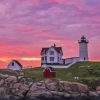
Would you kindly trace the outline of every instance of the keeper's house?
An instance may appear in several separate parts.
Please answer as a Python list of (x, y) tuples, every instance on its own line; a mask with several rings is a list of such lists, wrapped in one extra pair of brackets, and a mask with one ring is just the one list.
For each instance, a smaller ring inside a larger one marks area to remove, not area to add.
[(61, 47), (56, 47), (55, 43), (54, 46), (52, 46), (48, 48), (42, 48), (41, 53), (41, 66), (44, 65), (42, 66), (53, 65), (62, 65), (63, 63), (63, 58), (62, 60), (63, 52)]

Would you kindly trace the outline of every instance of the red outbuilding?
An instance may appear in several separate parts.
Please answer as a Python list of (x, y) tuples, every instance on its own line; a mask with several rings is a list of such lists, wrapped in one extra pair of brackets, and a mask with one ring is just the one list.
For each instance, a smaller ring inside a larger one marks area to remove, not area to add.
[(46, 67), (45, 69), (44, 67), (43, 74), (44, 78), (52, 78), (56, 77), (56, 73), (54, 68), (50, 67)]

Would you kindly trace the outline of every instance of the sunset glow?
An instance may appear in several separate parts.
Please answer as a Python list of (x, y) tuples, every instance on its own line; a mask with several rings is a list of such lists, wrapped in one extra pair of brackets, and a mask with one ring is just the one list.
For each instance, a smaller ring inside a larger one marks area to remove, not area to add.
[(42, 59), (38, 58), (22, 58), (22, 60), (31, 61), (40, 61)]
[(54, 44), (54, 42), (57, 46), (61, 46), (63, 50), (64, 54), (64, 58), (70, 57), (79, 56), (79, 48), (78, 41), (82, 35), (86, 36), (89, 41), (89, 59), (93, 61), (100, 61), (100, 0), (0, 0), (0, 66), (1, 68), (5, 68), (10, 61), (10, 60), (15, 59), (19, 60), (25, 67), (29, 66), (38, 67), (40, 66), (40, 60), (41, 60), (40, 56), (40, 52), (43, 46), (44, 47), (48, 47)]

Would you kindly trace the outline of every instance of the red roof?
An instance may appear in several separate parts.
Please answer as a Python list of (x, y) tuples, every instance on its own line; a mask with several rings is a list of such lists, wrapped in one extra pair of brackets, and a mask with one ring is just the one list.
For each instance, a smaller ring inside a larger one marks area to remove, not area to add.
[(44, 68), (43, 73), (47, 68), (48, 70), (49, 68), (50, 72), (55, 72), (55, 69), (51, 67), (48, 67)]
[(10, 63), (14, 62), (18, 64), (21, 68), (23, 67), (20, 62), (16, 60), (12, 60), (8, 65), (8, 67)]
[(44, 67), (43, 74), (44, 78), (52, 78), (56, 77), (56, 73), (54, 69), (55, 68), (50, 67), (46, 67), (45, 69)]
[(12, 60), (15, 62), (20, 66), (22, 67), (21, 63), (19, 61), (15, 60)]

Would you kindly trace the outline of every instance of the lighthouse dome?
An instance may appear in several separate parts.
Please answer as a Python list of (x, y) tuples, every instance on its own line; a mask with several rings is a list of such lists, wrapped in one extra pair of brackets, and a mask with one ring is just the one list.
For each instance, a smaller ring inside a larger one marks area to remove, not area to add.
[(80, 41), (78, 42), (81, 43), (88, 43), (88, 41), (85, 36), (82, 36)]

